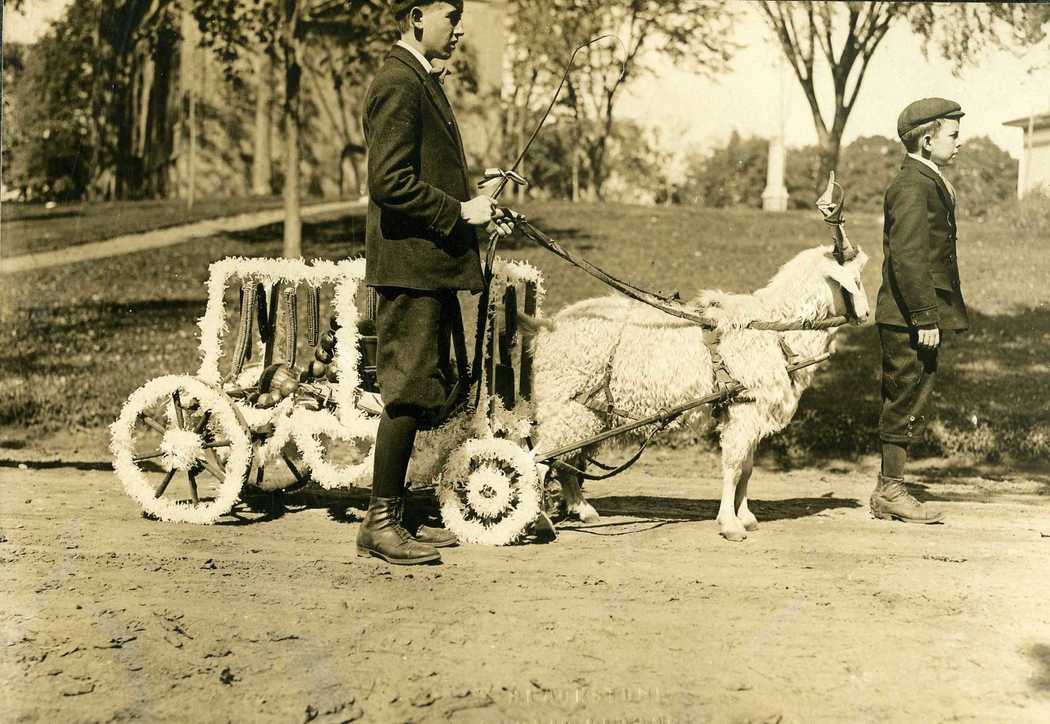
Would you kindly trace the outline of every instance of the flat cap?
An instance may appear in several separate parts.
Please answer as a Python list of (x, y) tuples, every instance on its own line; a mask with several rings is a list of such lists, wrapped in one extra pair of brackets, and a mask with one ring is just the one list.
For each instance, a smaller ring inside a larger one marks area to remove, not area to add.
[(441, 1), (446, 2), (460, 10), (463, 10), (463, 0), (393, 0), (390, 2), (391, 10), (396, 18), (400, 18), (408, 13), (412, 7), (421, 7)]
[(942, 118), (958, 119), (964, 115), (960, 105), (956, 102), (940, 98), (928, 98), (911, 102), (901, 113), (898, 118), (897, 125), (898, 136), (902, 137), (911, 130), (931, 121)]

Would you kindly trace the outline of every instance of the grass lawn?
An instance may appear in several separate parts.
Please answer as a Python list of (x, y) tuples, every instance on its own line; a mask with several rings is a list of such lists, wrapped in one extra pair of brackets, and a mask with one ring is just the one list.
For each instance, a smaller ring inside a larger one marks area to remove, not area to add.
[[(0, 334), (6, 342), (0, 352), (0, 439), (20, 439), (27, 445), (44, 432), (100, 428), (115, 419), (128, 394), (148, 379), (166, 373), (194, 373), (199, 363), (196, 320), (205, 309), (207, 264), (228, 255), (269, 256), (279, 253), (281, 228), (277, 225), (240, 234), (224, 235), (164, 249), (28, 273), (0, 288)], [(925, 447), (929, 453), (967, 453), (982, 459), (1039, 459), (1050, 455), (1050, 261), (1040, 251), (1041, 235), (1016, 232), (1002, 223), (963, 223), (960, 250), (963, 285), (972, 313), (972, 332), (949, 338)], [(521, 208), (537, 226), (615, 274), (646, 287), (692, 296), (705, 287), (744, 292), (762, 285), (794, 253), (830, 238), (816, 211), (774, 215), (748, 210), (722, 210), (531, 202)], [(836, 356), (823, 367), (791, 427), (766, 444), (766, 450), (786, 462), (844, 457), (875, 451), (879, 387), (879, 345), (874, 327), (841, 331)], [(601, 283), (539, 248), (507, 244), (502, 254), (529, 261), (544, 271), (548, 292), (545, 312), (550, 315), (569, 302), (609, 292)], [(318, 219), (304, 228), (304, 251), (308, 257), (339, 258), (363, 253), (362, 217)], [(856, 215), (849, 218), (848, 233), (872, 257), (864, 275), (870, 300), (878, 290), (881, 259), (880, 219)]]
[(29, 253), (50, 251), (84, 243), (214, 218), (265, 209), (278, 208), (282, 205), (281, 197), (211, 198), (202, 199), (188, 210), (184, 200), (174, 199), (166, 200), (62, 203), (50, 209), (41, 204), (25, 204), (5, 203), (0, 211), (0, 256), (11, 257)]

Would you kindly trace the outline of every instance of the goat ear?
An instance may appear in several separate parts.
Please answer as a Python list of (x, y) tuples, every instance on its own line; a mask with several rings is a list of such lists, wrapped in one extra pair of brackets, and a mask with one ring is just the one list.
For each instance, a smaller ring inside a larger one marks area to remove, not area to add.
[(861, 294), (859, 277), (858, 276), (859, 268), (851, 264), (845, 265), (840, 265), (836, 263), (826, 265), (827, 276), (831, 278), (841, 286), (846, 291), (852, 295), (857, 296)]

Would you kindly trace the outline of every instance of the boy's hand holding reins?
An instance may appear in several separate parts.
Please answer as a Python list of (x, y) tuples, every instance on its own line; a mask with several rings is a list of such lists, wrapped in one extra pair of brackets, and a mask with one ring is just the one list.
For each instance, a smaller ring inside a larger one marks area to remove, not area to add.
[(513, 222), (503, 209), (497, 205), (494, 199), (485, 195), (479, 195), (470, 200), (461, 204), (461, 218), (472, 225), (479, 226), (485, 225), (489, 233), (495, 233), (500, 237), (507, 237), (513, 230)]

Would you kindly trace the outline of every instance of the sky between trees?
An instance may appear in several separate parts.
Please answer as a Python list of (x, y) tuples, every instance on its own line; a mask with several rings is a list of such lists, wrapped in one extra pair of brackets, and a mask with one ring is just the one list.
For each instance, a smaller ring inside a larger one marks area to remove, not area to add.
[[(967, 114), (963, 123), (963, 138), (986, 135), (1017, 158), (1021, 151), (1021, 130), (1002, 126), (1003, 122), (1035, 112), (1050, 112), (1050, 47), (1028, 48), (1024, 53), (994, 52), (976, 67), (965, 67), (959, 77), (952, 76), (949, 63), (933, 51), (924, 59), (919, 42), (904, 23), (892, 28), (876, 53), (845, 132), (844, 144), (866, 134), (894, 137), (897, 112), (913, 99), (937, 95), (959, 100)], [(757, 12), (748, 10), (737, 28), (736, 39), (742, 46), (733, 59), (731, 72), (712, 79), (676, 69), (654, 53), (648, 59), (657, 71), (630, 84), (618, 116), (660, 128), (660, 144), (671, 150), (720, 145), (734, 129), (742, 134), (767, 136), (776, 131), (780, 103), (779, 50)], [(32, 0), (24, 16), (5, 10), (4, 33), (8, 41), (31, 42), (60, 14), (69, 0)], [(799, 85), (785, 69), (785, 136), (788, 146), (810, 145), (816, 141), (813, 123)]]
[[(986, 135), (1012, 155), (1019, 158), (1022, 134), (1020, 129), (1003, 127), (1002, 123), (1034, 112), (1050, 112), (1050, 47), (1029, 47), (1022, 52), (992, 52), (978, 65), (964, 68), (958, 78), (952, 75), (949, 63), (932, 47), (928, 59), (922, 56), (921, 42), (904, 22), (892, 27), (873, 58), (843, 137), (844, 146), (859, 136), (880, 135), (895, 139), (897, 114), (912, 100), (933, 95), (958, 100), (966, 113), (962, 128), (963, 139)], [(777, 63), (780, 56), (770, 31), (756, 12), (750, 10), (737, 26), (736, 39), (743, 47), (734, 55), (731, 72), (713, 80), (678, 70), (654, 56), (649, 56), (656, 73), (633, 84), (621, 104), (620, 117), (650, 122), (660, 128), (665, 144), (704, 146), (721, 145), (734, 129), (743, 135), (770, 136), (777, 128), (780, 86)], [(801, 90), (789, 68), (785, 67), (786, 114), (785, 135), (787, 146), (811, 145), (817, 141), (810, 111)], [(825, 73), (817, 92), (831, 94), (831, 84)]]

